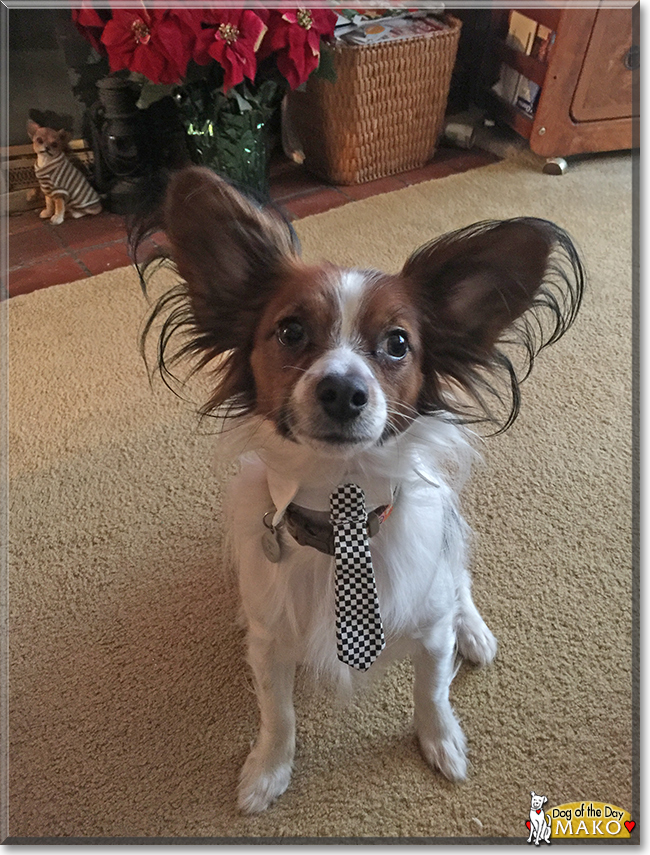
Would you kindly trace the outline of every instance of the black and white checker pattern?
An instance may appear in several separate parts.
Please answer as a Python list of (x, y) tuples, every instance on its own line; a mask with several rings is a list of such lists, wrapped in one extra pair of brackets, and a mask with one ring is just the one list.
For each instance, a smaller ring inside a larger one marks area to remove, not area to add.
[(337, 653), (341, 661), (361, 671), (367, 670), (385, 647), (385, 642), (371, 557), (366, 526), (367, 518), (364, 492), (358, 485), (351, 483), (339, 486), (330, 496), (330, 517), (334, 533), (334, 549), (336, 572), (335, 581), (336, 601), (335, 605), (336, 617)]

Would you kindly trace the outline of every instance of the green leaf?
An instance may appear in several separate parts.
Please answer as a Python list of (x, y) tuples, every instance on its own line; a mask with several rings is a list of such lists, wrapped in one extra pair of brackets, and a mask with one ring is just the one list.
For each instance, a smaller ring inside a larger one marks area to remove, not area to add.
[(97, 82), (109, 74), (108, 61), (102, 57), (99, 61), (82, 65), (76, 68), (78, 76), (77, 80), (73, 88), (73, 94), (84, 104), (86, 108), (90, 108), (98, 99)]
[(239, 108), (240, 112), (244, 113), (251, 110), (252, 106), (250, 102), (238, 92), (236, 88), (233, 88), (231, 93), (235, 100)]

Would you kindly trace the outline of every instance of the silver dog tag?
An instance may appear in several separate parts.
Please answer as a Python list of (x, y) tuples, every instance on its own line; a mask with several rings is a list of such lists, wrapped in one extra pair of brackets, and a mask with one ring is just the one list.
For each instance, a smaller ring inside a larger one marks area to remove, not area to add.
[(263, 552), (268, 560), (272, 563), (279, 563), (281, 556), (281, 546), (278, 532), (274, 529), (269, 529), (264, 532), (261, 539)]

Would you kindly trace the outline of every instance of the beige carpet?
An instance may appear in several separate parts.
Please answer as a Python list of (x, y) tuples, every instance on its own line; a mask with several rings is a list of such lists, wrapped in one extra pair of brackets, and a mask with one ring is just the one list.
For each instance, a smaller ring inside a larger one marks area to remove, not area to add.
[(501, 644), (496, 662), (488, 671), (462, 667), (451, 696), (469, 739), (472, 766), (467, 783), (455, 786), (428, 770), (417, 749), (411, 724), (411, 671), (408, 662), (394, 668), (381, 684), (348, 709), (337, 709), (303, 681), (297, 690), (298, 748), (294, 782), (276, 806), (254, 819), (237, 814), (235, 781), (256, 729), (256, 705), (244, 660), (234, 587), (222, 557), (222, 478), (211, 470), (211, 425), (198, 425), (194, 413), (158, 383), (150, 389), (136, 343), (146, 307), (133, 271), (124, 269), (10, 300), (9, 316), (10, 384), (10, 827), (10, 836), (138, 837), (463, 838), (523, 837), (531, 790), (548, 795), (549, 806), (582, 799), (605, 801), (633, 810), (631, 546), (631, 159), (625, 154), (578, 161), (564, 177), (545, 176), (528, 156), (348, 205), (297, 223), (305, 257), (396, 270), (412, 249), (436, 234), (485, 218), (533, 215), (552, 218), (569, 230), (581, 248), (591, 277), (582, 312), (571, 333), (541, 358), (524, 390), (523, 414), (508, 435), (485, 442), (484, 458), (466, 495), (465, 510), (477, 534), (474, 569), (476, 603)]

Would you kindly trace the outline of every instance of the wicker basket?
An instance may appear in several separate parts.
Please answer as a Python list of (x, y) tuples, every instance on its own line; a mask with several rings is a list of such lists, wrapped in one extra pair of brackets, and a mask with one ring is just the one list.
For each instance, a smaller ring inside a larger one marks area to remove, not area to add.
[(316, 175), (336, 184), (357, 184), (421, 166), (432, 158), (442, 127), (462, 22), (447, 14), (448, 29), (400, 40), (361, 46), (339, 44), (332, 48), (337, 79), (335, 83), (314, 77), (310, 78), (305, 92), (292, 93), (288, 112), (305, 154), (305, 166)]

